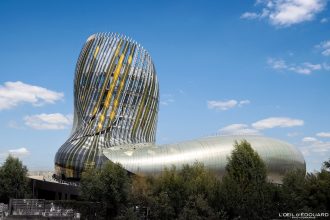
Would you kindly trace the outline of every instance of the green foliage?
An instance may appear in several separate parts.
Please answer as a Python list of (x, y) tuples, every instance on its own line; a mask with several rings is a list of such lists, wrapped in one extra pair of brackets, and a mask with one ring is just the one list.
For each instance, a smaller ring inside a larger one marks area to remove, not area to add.
[(295, 171), (289, 173), (284, 177), (283, 182), (281, 189), (282, 202), (281, 203), (283, 211), (290, 212), (330, 212), (330, 172), (325, 169), (322, 169), (321, 172), (305, 174), (304, 172), (299, 170)]
[(97, 169), (89, 169), (83, 173), (80, 183), (80, 193), (83, 200), (96, 202), (101, 201), (102, 201), (103, 193), (103, 184), (101, 180), (101, 170)]
[(22, 198), (26, 197), (29, 192), (28, 187), (27, 170), (26, 166), (23, 166), (22, 162), (18, 159), (11, 156), (8, 156), (5, 162), (0, 169), (0, 202), (8, 203), (10, 198)]
[(81, 181), (81, 195), (82, 199), (89, 201), (102, 202), (104, 212), (101, 214), (105, 217), (110, 219), (116, 216), (123, 210), (126, 208), (128, 201), (128, 197), (130, 188), (130, 180), (126, 172), (120, 164), (115, 164), (111, 162), (107, 162), (101, 170), (93, 169), (89, 170), (83, 173)]
[(296, 170), (289, 172), (285, 175), (281, 189), (281, 195), (282, 199), (281, 204), (281, 209), (286, 212), (298, 212), (309, 211), (307, 207), (306, 206), (306, 201), (305, 199), (307, 195), (307, 185), (305, 177), (305, 172), (300, 170)]
[(269, 212), (269, 207), (271, 207), (272, 191), (271, 187), (266, 180), (266, 167), (264, 163), (248, 142), (244, 140), (239, 143), (235, 143), (233, 151), (230, 158), (228, 158), (228, 164), (226, 168), (227, 172), (225, 176), (223, 177), (221, 187), (221, 197), (230, 218), (257, 219), (263, 219), (268, 218), (273, 214)]
[(222, 213), (216, 213), (214, 209), (210, 206), (208, 201), (207, 200), (203, 195), (197, 194), (198, 195), (193, 195), (189, 196), (187, 200), (185, 205), (179, 215), (178, 219), (181, 220), (187, 220), (194, 219), (199, 220), (226, 219), (226, 216), (224, 212)]
[(324, 169), (330, 170), (330, 159), (327, 161), (326, 161), (323, 163)]
[(330, 213), (330, 172), (324, 169), (322, 169), (320, 173), (314, 174), (310, 174), (306, 176), (306, 189), (307, 193), (306, 194), (307, 206), (312, 210), (315, 212), (324, 212), (325, 210)]
[(257, 153), (252, 148), (250, 144), (245, 140), (244, 140), (239, 143), (235, 141), (234, 149), (232, 153), (230, 158), (228, 158), (228, 163), (226, 168), (227, 172), (227, 176), (234, 180), (235, 182), (240, 183), (240, 186), (244, 192), (252, 184), (258, 185), (266, 183), (266, 167), (264, 163)]
[(131, 206), (142, 208), (146, 208), (150, 209), (149, 218), (152, 219), (225, 219), (226, 215), (224, 211), (218, 208), (218, 206), (213, 204), (218, 204), (215, 198), (217, 193), (220, 182), (215, 175), (206, 169), (203, 164), (197, 163), (190, 166), (188, 165), (183, 166), (181, 170), (177, 170), (174, 166), (169, 169), (167, 168), (158, 176), (150, 177), (133, 176), (130, 198)]
[[(281, 185), (277, 185), (267, 182), (267, 168), (259, 156), (247, 141), (235, 142), (233, 153), (229, 156), (225, 174), (221, 180), (213, 173), (205, 168), (203, 164), (197, 162), (192, 165), (185, 165), (178, 171), (176, 167), (166, 168), (159, 176), (145, 177), (136, 175), (130, 176), (121, 165), (109, 162), (100, 169), (90, 169), (83, 173), (81, 181), (81, 198), (87, 202), (68, 202), (61, 204), (81, 211), (85, 219), (144, 219), (147, 214), (149, 219), (194, 219), (198, 220), (209, 219), (266, 219), (277, 218), (279, 213), (320, 212), (330, 212), (330, 160), (325, 162), (320, 172), (305, 174), (305, 171), (295, 170), (286, 174)], [(0, 169), (0, 202), (8, 203), (9, 198), (26, 198), (29, 192), (28, 188), (27, 169), (18, 159), (9, 156)]]
[(100, 170), (93, 169), (85, 172), (81, 180), (81, 194), (83, 199), (88, 201), (99, 202), (103, 210), (98, 212), (98, 217), (110, 219), (145, 219), (147, 214), (149, 219), (183, 219), (277, 219), (279, 213), (320, 212), (330, 212), (330, 174), (329, 167), (330, 161), (324, 163), (323, 169), (318, 173), (304, 175), (304, 171), (297, 170), (287, 173), (283, 180), (283, 184), (279, 185), (267, 182), (267, 168), (259, 156), (247, 141), (235, 142), (233, 153), (228, 159), (227, 172), (221, 179), (199, 163), (184, 166), (178, 171), (176, 167), (166, 168), (160, 175), (145, 177), (137, 175), (128, 177), (127, 172), (118, 164), (108, 163)]
[(146, 177), (140, 176), (134, 175), (136, 176), (132, 176), (132, 181), (131, 190), (129, 194), (129, 198), (130, 204), (131, 206), (144, 207), (150, 207), (155, 203), (154, 199), (152, 195), (152, 191), (151, 187), (153, 184), (154, 179), (151, 177)]
[(139, 220), (142, 218), (139, 218), (138, 213), (133, 207), (129, 208), (126, 208), (128, 209), (122, 210), (122, 212), (114, 219), (119, 220)]

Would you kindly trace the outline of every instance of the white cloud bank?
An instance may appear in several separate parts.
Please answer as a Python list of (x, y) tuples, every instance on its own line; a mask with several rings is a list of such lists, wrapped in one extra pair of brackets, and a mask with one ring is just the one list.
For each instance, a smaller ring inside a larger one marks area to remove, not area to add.
[(304, 142), (313, 142), (317, 141), (317, 139), (313, 137), (305, 137), (301, 140)]
[(25, 124), (26, 125), (34, 129), (41, 130), (56, 130), (65, 129), (69, 127), (72, 123), (72, 119), (73, 119), (72, 115), (65, 115), (58, 113), (50, 114), (46, 114), (42, 113), (44, 114), (39, 114), (35, 115), (27, 116), (24, 118)]
[(10, 156), (21, 158), (29, 155), (30, 153), (27, 148), (23, 147), (21, 148), (15, 149), (11, 149), (5, 152), (0, 153), (0, 161), (6, 159), (7, 156), (8, 158), (8, 155), (12, 155)]
[(241, 19), (265, 19), (269, 21), (272, 25), (282, 27), (286, 27), (307, 21), (310, 21), (314, 19), (315, 15), (324, 10), (326, 6), (327, 0), (257, 0), (255, 5), (261, 8), (259, 12), (246, 12), (241, 15)]
[(251, 128), (246, 124), (232, 124), (230, 125), (229, 125), (220, 129), (219, 130), (218, 132), (223, 135), (258, 135), (260, 134), (258, 130)]
[(305, 75), (309, 75), (316, 71), (324, 69), (324, 70), (328, 70), (328, 69), (326, 64), (314, 64), (309, 62), (305, 62), (297, 65), (298, 64), (289, 64), (284, 60), (282, 59), (270, 58), (267, 60), (267, 64), (272, 68), (276, 70), (285, 70)]
[(169, 99), (161, 100), (160, 103), (162, 105), (168, 106), (169, 104), (174, 102), (175, 100), (171, 98), (167, 98)]
[(233, 100), (222, 101), (210, 100), (212, 101), (207, 101), (207, 105), (209, 109), (213, 109), (220, 110), (224, 111), (238, 106), (238, 107), (242, 107), (244, 105), (250, 104), (250, 101), (248, 100), (242, 100), (240, 101), (232, 99)]
[(289, 127), (300, 126), (304, 125), (304, 121), (299, 119), (295, 119), (284, 117), (270, 117), (256, 122), (252, 124), (252, 127), (259, 130), (268, 129), (278, 127)]
[(304, 137), (302, 140), (302, 145), (301, 149), (303, 154), (306, 156), (314, 155), (319, 156), (327, 156), (330, 152), (330, 142), (328, 141), (321, 141), (314, 137)]
[(217, 131), (222, 135), (261, 135), (260, 131), (265, 129), (269, 129), (277, 127), (289, 127), (302, 126), (304, 123), (304, 121), (299, 119), (295, 119), (284, 117), (271, 117), (269, 118), (263, 119), (255, 122), (250, 125), (244, 124), (232, 124), (222, 128)]
[(29, 103), (35, 106), (39, 106), (48, 103), (54, 103), (59, 100), (63, 99), (63, 93), (52, 91), (42, 87), (26, 84), (22, 82), (19, 81), (15, 82), (5, 82), (4, 85), (0, 85), (0, 110), (6, 109), (10, 109), (22, 103)]
[(13, 149), (8, 151), (10, 155), (17, 157), (21, 157), (29, 155), (29, 152), (26, 148), (22, 147), (24, 148)]
[(316, 134), (316, 136), (324, 138), (330, 138), (330, 132), (320, 132)]

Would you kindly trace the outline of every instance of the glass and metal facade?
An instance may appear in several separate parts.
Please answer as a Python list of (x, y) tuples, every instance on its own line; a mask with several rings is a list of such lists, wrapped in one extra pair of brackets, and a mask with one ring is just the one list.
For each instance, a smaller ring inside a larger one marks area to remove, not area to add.
[(287, 171), (298, 168), (305, 170), (305, 161), (300, 152), (293, 146), (281, 141), (259, 136), (224, 136), (210, 137), (169, 145), (159, 146), (155, 145), (155, 134), (156, 130), (159, 100), (159, 91), (158, 82), (154, 65), (148, 52), (135, 42), (127, 37), (115, 34), (95, 34), (88, 38), (80, 54), (76, 67), (74, 85), (74, 122), (71, 136), (60, 148), (55, 157), (55, 167), (57, 175), (61, 177), (79, 179), (83, 171), (91, 167), (101, 167), (104, 162), (109, 160), (121, 163), (129, 172), (144, 174), (155, 174), (172, 165), (176, 165), (179, 169), (184, 164), (191, 164), (197, 161), (202, 162), (208, 168), (213, 170), (221, 176), (224, 172), (228, 157), (232, 151), (235, 140), (246, 139), (259, 154), (266, 164), (268, 169), (269, 180), (278, 182)]
[(89, 37), (82, 49), (76, 66), (74, 84), (74, 122), (71, 136), (61, 147), (58, 151), (55, 157), (55, 168), (57, 173), (68, 178), (79, 178), (82, 171), (89, 167), (100, 167), (105, 159), (101, 150), (124, 144), (143, 143), (155, 143), (155, 138), (156, 126), (158, 111), (159, 95), (158, 82), (153, 63), (150, 56), (145, 49), (127, 37), (114, 34), (96, 34)]

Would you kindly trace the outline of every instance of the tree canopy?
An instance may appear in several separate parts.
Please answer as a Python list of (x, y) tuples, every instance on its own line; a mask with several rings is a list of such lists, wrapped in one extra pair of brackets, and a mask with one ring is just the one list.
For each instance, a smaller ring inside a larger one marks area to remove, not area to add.
[(8, 203), (9, 199), (12, 198), (25, 198), (28, 194), (29, 192), (27, 174), (28, 170), (27, 169), (18, 158), (15, 158), (9, 155), (4, 163), (0, 168), (0, 202)]
[(101, 169), (92, 169), (88, 170), (82, 175), (81, 184), (81, 194), (82, 198), (88, 201), (99, 202), (103, 205), (104, 209), (104, 213), (100, 213), (104, 217), (111, 218), (118, 215), (121, 211), (125, 209), (127, 205), (129, 192), (130, 188), (130, 180), (126, 170), (124, 170), (120, 164), (116, 164), (111, 162), (107, 162)]
[(272, 193), (267, 180), (266, 166), (262, 160), (247, 141), (244, 140), (240, 142), (235, 142), (233, 151), (231, 155), (228, 159), (228, 163), (226, 167), (226, 173), (222, 180), (221, 187), (221, 198), (230, 218), (257, 219), (262, 219), (269, 218), (271, 214), (269, 212), (270, 200), (272, 196)]
[(225, 175), (221, 178), (211, 171), (205, 168), (203, 164), (197, 162), (191, 165), (185, 165), (179, 169), (175, 167), (165, 168), (162, 173), (156, 176), (130, 175), (125, 171), (121, 165), (109, 162), (101, 169), (92, 169), (84, 173), (81, 182), (81, 195), (84, 200), (103, 203), (103, 212), (99, 212), (101, 217), (111, 219), (147, 219), (170, 219), (273, 219), (279, 218), (279, 213), (318, 212), (330, 212), (330, 171), (328, 165), (330, 161), (325, 162), (321, 172), (306, 175), (304, 171), (296, 170), (286, 174), (281, 185), (271, 183), (267, 181), (267, 168), (265, 164), (249, 143), (245, 140), (234, 143), (234, 149), (229, 157)]

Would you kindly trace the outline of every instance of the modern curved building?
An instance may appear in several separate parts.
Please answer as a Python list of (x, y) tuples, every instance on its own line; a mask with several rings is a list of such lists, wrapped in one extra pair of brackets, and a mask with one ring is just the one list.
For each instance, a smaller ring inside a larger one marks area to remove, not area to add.
[(285, 173), (293, 169), (305, 169), (305, 162), (301, 153), (293, 146), (285, 142), (261, 136), (222, 136), (210, 137), (174, 144), (159, 146), (155, 145), (155, 138), (159, 101), (159, 89), (157, 77), (154, 65), (150, 56), (145, 49), (129, 38), (115, 34), (101, 34), (90, 35), (82, 50), (76, 66), (74, 84), (74, 123), (71, 135), (58, 151), (55, 157), (55, 165), (56, 173), (60, 178), (79, 179), (83, 171), (92, 167), (100, 167), (108, 160), (121, 163), (128, 172), (142, 174), (156, 174), (160, 172), (166, 167), (173, 165), (180, 169), (183, 164), (191, 164), (197, 161), (202, 163), (220, 176), (224, 174), (228, 156), (230, 156), (235, 140), (247, 140), (265, 162), (267, 166), (269, 181), (280, 182)]

